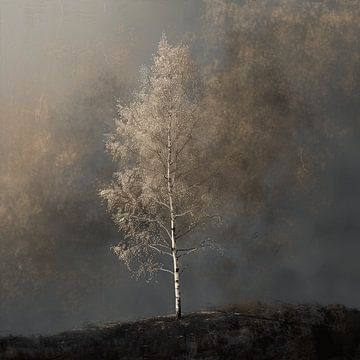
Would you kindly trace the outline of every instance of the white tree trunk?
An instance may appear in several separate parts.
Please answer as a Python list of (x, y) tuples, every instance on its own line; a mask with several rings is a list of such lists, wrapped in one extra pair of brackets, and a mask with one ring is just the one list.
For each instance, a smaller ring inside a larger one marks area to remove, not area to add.
[(181, 303), (180, 280), (180, 275), (176, 245), (176, 224), (174, 208), (173, 201), (173, 182), (175, 177), (172, 173), (171, 169), (172, 163), (172, 150), (171, 127), (171, 121), (170, 123), (168, 133), (168, 148), (167, 171), (168, 190), (169, 198), (170, 217), (171, 237), (171, 248), (173, 260), (174, 285), (175, 289), (175, 306), (176, 318), (179, 319), (181, 318)]
[(175, 295), (175, 303), (176, 317), (177, 319), (181, 318), (181, 303), (180, 282), (180, 275), (176, 248), (175, 233), (175, 224), (172, 220), (171, 222), (173, 227), (172, 228), (171, 234), (172, 240), (172, 244), (173, 266), (174, 277)]

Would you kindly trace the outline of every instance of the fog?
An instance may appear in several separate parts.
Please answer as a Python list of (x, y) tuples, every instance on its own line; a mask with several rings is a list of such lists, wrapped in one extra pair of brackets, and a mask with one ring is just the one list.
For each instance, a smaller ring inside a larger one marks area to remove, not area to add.
[(209, 157), (219, 158), (231, 152), (231, 161), (218, 178), (218, 205), (225, 224), (211, 233), (224, 247), (224, 254), (206, 252), (192, 258), (183, 276), (184, 312), (256, 301), (342, 303), (349, 306), (360, 307), (358, 245), (360, 187), (359, 152), (359, 12), (350, 0), (327, 1), (317, 7), (310, 2), (259, 1), (259, 7), (246, 1), (112, 0), (0, 0), (0, 333), (51, 333), (93, 322), (132, 320), (172, 312), (173, 304), (172, 278), (162, 273), (154, 281), (134, 280), (110, 249), (121, 237), (97, 194), (99, 188), (110, 181), (114, 166), (104, 148), (105, 134), (113, 132), (116, 98), (125, 103), (129, 101), (138, 85), (141, 64), (150, 64), (163, 32), (173, 44), (182, 40), (189, 43), (205, 83), (204, 113), (219, 134), (217, 146), (208, 150)]

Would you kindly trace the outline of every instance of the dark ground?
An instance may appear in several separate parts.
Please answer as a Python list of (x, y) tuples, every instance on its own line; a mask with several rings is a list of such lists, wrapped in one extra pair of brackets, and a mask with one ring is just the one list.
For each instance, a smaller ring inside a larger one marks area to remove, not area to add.
[(0, 359), (87, 359), (127, 359), (131, 360), (146, 359), (239, 359), (243, 360), (258, 359), (291, 360), (334, 359), (360, 359), (360, 311), (346, 308), (340, 305), (321, 306), (317, 305), (291, 305), (267, 306), (259, 304), (223, 310), (206, 311), (188, 314), (178, 321), (171, 317), (158, 317), (130, 323), (114, 323), (89, 327), (46, 337), (39, 336), (27, 337), (11, 336), (0, 338)]

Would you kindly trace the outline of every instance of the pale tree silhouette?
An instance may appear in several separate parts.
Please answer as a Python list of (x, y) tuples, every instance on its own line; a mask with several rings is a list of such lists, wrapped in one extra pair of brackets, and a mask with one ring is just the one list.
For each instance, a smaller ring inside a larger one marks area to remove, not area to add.
[[(203, 239), (198, 235), (190, 236), (208, 222), (218, 223), (219, 218), (211, 210), (212, 201), (211, 184), (212, 175), (219, 167), (205, 156), (205, 149), (209, 147), (211, 137), (200, 111), (201, 89), (188, 46), (182, 44), (171, 47), (163, 35), (151, 67), (142, 71), (142, 84), (132, 103), (126, 106), (118, 105), (119, 117), (115, 134), (109, 137), (106, 147), (119, 167), (110, 186), (100, 191), (100, 196), (106, 200), (115, 222), (124, 237), (113, 249), (116, 254), (136, 276), (144, 275), (150, 278), (159, 271), (170, 273), (174, 278), (176, 318), (181, 318), (180, 274), (181, 270), (181, 258), (205, 248), (217, 248), (215, 242), (208, 238)], [(166, 264), (166, 257), (170, 259), (170, 264)]]

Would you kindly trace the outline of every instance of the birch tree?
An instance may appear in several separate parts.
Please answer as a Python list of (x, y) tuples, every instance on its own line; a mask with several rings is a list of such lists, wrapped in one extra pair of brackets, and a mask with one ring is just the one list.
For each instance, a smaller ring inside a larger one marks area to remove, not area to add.
[(183, 257), (209, 247), (216, 247), (213, 242), (194, 233), (210, 221), (217, 219), (211, 212), (211, 172), (214, 168), (206, 158), (204, 149), (209, 146), (210, 137), (206, 133), (199, 105), (201, 93), (194, 66), (187, 45), (170, 46), (164, 35), (159, 44), (157, 53), (154, 57), (152, 66), (142, 71), (142, 82), (139, 90), (130, 104), (123, 106), (118, 104), (118, 116), (115, 133), (108, 138), (107, 149), (119, 167), (110, 186), (100, 191), (100, 196), (105, 199), (114, 221), (124, 238), (113, 248), (115, 253), (137, 277), (144, 275), (150, 278), (160, 271), (170, 274), (174, 280), (176, 318), (181, 318), (181, 303), (180, 280)]

